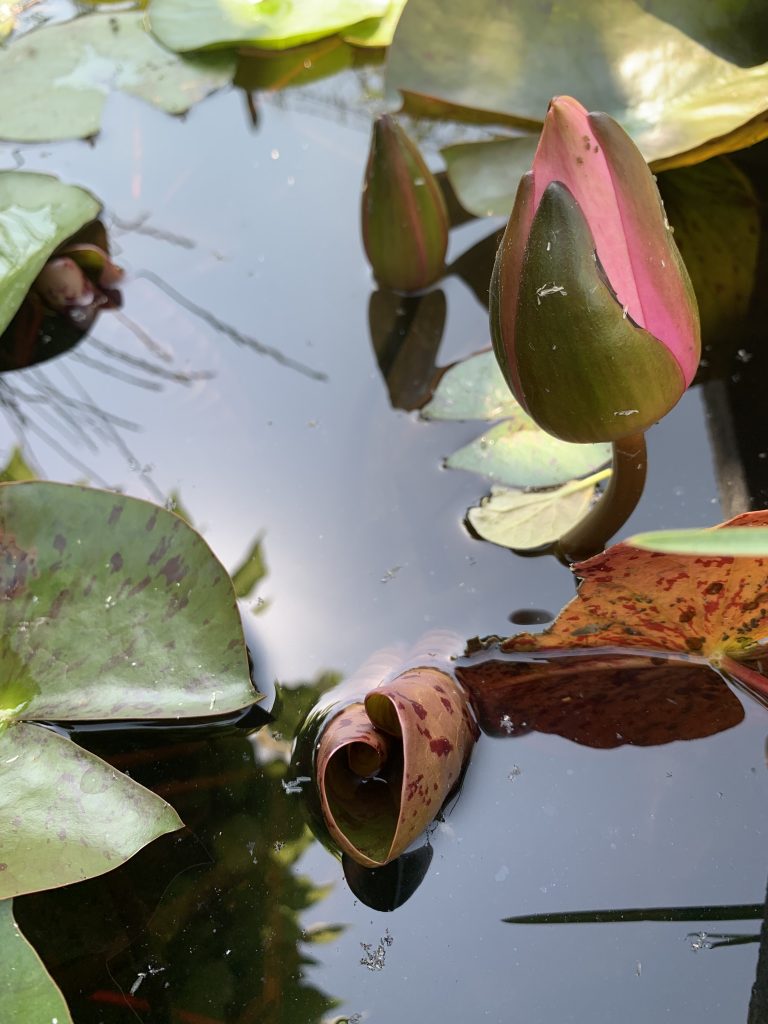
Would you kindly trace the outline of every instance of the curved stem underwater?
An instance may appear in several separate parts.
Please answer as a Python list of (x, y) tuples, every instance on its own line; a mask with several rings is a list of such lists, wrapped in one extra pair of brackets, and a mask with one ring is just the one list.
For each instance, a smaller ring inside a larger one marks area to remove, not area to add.
[(597, 554), (605, 548), (607, 542), (625, 523), (639, 502), (645, 485), (647, 466), (647, 457), (644, 433), (639, 433), (613, 443), (613, 461), (611, 478), (604, 494), (585, 517), (555, 543), (554, 552), (558, 557), (567, 562), (579, 561)]

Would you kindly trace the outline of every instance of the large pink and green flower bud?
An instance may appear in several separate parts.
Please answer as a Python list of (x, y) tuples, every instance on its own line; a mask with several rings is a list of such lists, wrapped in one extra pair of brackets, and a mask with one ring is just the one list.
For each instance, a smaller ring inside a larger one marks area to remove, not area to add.
[(531, 171), (522, 178), (510, 219), (498, 251), (490, 289), (491, 327), (496, 355), (510, 388), (540, 426), (561, 439), (576, 442), (614, 441), (644, 430), (672, 409), (694, 377), (700, 356), (698, 309), (690, 280), (672, 235), (652, 174), (636, 146), (620, 126), (605, 113), (589, 113), (571, 97), (558, 97), (550, 104)]
[(371, 148), (363, 187), (362, 208), (362, 229), (364, 246), (378, 283), (383, 287), (408, 292), (423, 289), (441, 277), (444, 270), (449, 224), (447, 210), (439, 184), (427, 166), (417, 146), (390, 116), (384, 114), (374, 122)]

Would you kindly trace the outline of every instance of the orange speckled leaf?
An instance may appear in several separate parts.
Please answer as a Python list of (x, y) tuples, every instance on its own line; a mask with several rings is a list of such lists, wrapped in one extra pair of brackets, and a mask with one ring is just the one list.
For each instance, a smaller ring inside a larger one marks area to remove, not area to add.
[[(539, 637), (523, 633), (504, 642), (504, 651), (526, 651), (558, 648), (609, 647), (657, 649), (665, 652), (695, 654), (717, 665), (730, 660), (754, 660), (763, 655), (768, 638), (768, 559), (751, 557), (714, 557), (662, 554), (640, 550), (627, 544), (617, 544), (601, 554), (572, 567), (583, 581), (576, 598), (566, 606), (550, 629)], [(718, 526), (768, 526), (768, 511), (746, 513)]]
[(534, 731), (556, 735), (592, 748), (609, 749), (624, 745), (648, 746), (706, 737), (737, 725), (744, 717), (743, 705), (713, 668), (678, 657), (661, 658), (629, 653), (581, 651), (548, 652), (544, 655), (504, 655), (496, 650), (466, 660), (457, 670), (457, 677), (467, 691), (482, 730), (491, 736), (514, 737)]
[(389, 682), (384, 682), (367, 693), (364, 701), (345, 706), (326, 726), (318, 743), (316, 769), (322, 811), (329, 832), (339, 847), (357, 862), (368, 867), (382, 866), (401, 854), (434, 817), (459, 780), (478, 733), (463, 690), (449, 674), (429, 665), (408, 668)]

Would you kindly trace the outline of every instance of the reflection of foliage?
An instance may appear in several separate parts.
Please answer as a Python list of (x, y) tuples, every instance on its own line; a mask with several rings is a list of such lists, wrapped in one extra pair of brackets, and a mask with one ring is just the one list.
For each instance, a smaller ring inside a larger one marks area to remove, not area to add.
[[(173, 803), (190, 828), (182, 837), (152, 845), (112, 875), (58, 892), (45, 893), (20, 901), (24, 931), (41, 952), (70, 1003), (77, 1024), (119, 1024), (130, 1006), (141, 1020), (178, 1022), (200, 1020), (230, 1024), (312, 1024), (329, 1012), (336, 1002), (303, 979), (304, 968), (312, 962), (306, 945), (331, 939), (339, 930), (329, 926), (304, 931), (299, 916), (328, 892), (297, 872), (297, 862), (312, 840), (303, 820), (300, 797), (286, 793), (287, 765), (280, 755), (280, 737), (288, 735), (296, 719), (336, 677), (329, 676), (285, 692), (284, 713), (262, 732), (248, 738), (241, 732), (203, 736), (188, 732), (176, 735), (178, 742), (157, 745), (158, 733), (91, 733), (77, 738)], [(57, 921), (56, 935), (48, 927), (53, 913)], [(78, 939), (73, 947), (66, 937), (76, 930)]]

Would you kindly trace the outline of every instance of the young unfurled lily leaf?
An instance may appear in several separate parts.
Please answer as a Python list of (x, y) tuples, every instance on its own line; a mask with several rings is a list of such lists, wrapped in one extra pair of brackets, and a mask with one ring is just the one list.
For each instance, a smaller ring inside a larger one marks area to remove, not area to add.
[[(582, 581), (577, 597), (567, 605), (550, 628), (540, 635), (523, 634), (506, 640), (501, 649), (520, 652), (571, 651), (582, 649), (609, 648), (687, 656), (720, 669), (764, 701), (768, 696), (768, 679), (762, 673), (761, 663), (768, 643), (768, 556), (753, 553), (763, 551), (764, 528), (768, 526), (768, 511), (744, 514), (708, 531), (695, 531), (700, 537), (688, 554), (644, 550), (630, 542), (619, 544), (572, 568)], [(745, 531), (757, 528), (758, 544), (748, 547)], [(713, 544), (700, 540), (710, 534)]]
[(59, 1024), (72, 1024), (72, 1020), (61, 992), (51, 978), (37, 954), (21, 932), (14, 918), (12, 900), (0, 900), (0, 998), (5, 1019), (9, 1021), (39, 1021), (43, 1024), (55, 1021)]
[(303, 737), (313, 739), (313, 771), (322, 823), (331, 845), (365, 867), (375, 868), (393, 861), (424, 831), (458, 784), (478, 734), (467, 700), (445, 657), (425, 652), (422, 658), (417, 653), (395, 667), (396, 657), (376, 657), (340, 688), (325, 695), (325, 715), (307, 718), (311, 725)]
[(157, 836), (182, 826), (178, 816), (164, 800), (40, 723), (195, 718), (238, 710), (260, 699), (251, 683), (242, 628), (230, 579), (207, 545), (183, 520), (162, 508), (119, 494), (44, 482), (0, 484), (0, 602), (3, 618), (0, 671), (0, 898), (89, 878), (117, 866)]

